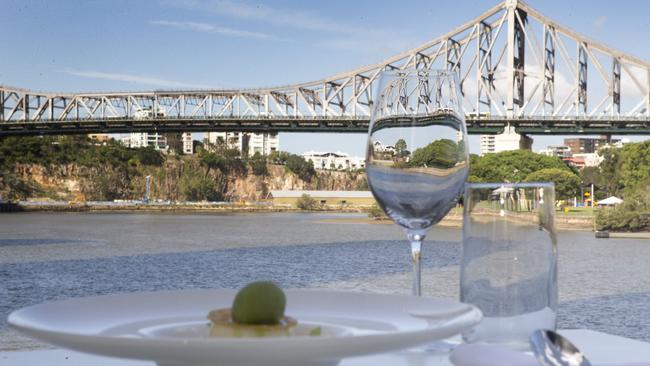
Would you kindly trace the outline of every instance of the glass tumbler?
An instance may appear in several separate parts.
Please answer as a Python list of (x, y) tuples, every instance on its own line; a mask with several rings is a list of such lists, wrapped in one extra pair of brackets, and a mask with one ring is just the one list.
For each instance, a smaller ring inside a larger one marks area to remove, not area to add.
[(528, 339), (533, 331), (540, 328), (555, 330), (558, 301), (557, 272), (557, 248), (554, 221), (555, 204), (553, 183), (523, 183), (517, 184), (490, 183), (486, 184), (466, 184), (464, 199), (464, 218), (460, 284), (460, 301), (476, 305), (483, 313), (483, 320), (474, 328), (462, 334), (466, 343), (495, 343), (519, 349), (528, 348)]

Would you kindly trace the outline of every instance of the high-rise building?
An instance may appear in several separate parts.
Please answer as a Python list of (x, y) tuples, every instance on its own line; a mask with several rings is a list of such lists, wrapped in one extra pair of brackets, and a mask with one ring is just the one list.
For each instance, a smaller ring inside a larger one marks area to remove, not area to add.
[(510, 126), (506, 126), (503, 133), (496, 135), (481, 135), (480, 142), (480, 154), (483, 155), (489, 153), (495, 153), (505, 151), (523, 149), (531, 150), (533, 141), (530, 137), (516, 133), (514, 127)]
[(130, 133), (128, 141), (128, 146), (133, 148), (148, 147), (150, 146), (157, 150), (167, 150), (167, 143), (166, 139), (164, 135), (159, 133), (146, 133)]
[(107, 134), (103, 133), (98, 133), (96, 134), (88, 134), (88, 138), (94, 143), (103, 144), (109, 141), (111, 137)]
[(247, 151), (249, 156), (259, 153), (263, 155), (269, 155), (271, 152), (279, 150), (279, 141), (277, 133), (256, 133), (234, 132), (209, 132), (205, 134), (205, 140), (211, 144), (219, 146), (220, 145), (230, 148), (235, 148), (242, 152)]
[(174, 152), (189, 155), (193, 154), (193, 143), (192, 134), (187, 132), (182, 133), (169, 133), (165, 134), (168, 150)]
[(602, 136), (599, 138), (572, 138), (564, 139), (564, 145), (569, 147), (573, 154), (577, 154), (596, 153), (600, 148), (605, 146), (609, 144), (615, 144), (621, 140), (612, 139), (607, 136)]
[(492, 153), (495, 152), (495, 135), (481, 135), (480, 138), (480, 155), (484, 155), (488, 153)]
[(539, 151), (540, 154), (548, 156), (557, 157), (561, 159), (572, 157), (573, 155), (569, 147), (567, 146), (548, 146), (546, 149)]

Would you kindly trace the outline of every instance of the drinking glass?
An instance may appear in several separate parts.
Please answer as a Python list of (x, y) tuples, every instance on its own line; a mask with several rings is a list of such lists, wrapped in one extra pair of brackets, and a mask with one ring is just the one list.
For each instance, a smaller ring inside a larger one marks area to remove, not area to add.
[(367, 150), (366, 170), (369, 186), (379, 205), (394, 222), (404, 228), (411, 245), (411, 256), (413, 267), (413, 295), (421, 295), (420, 276), (421, 245), (429, 229), (438, 222), (455, 206), (468, 174), (469, 162), (466, 127), (459, 84), (455, 73), (443, 70), (426, 70), (411, 68), (383, 72), (379, 78), (371, 113)]
[(464, 197), (464, 216), (460, 287), (460, 300), (475, 305), (483, 312), (484, 318), (474, 329), (462, 334), (466, 343), (497, 343), (515, 348), (527, 348), (530, 335), (536, 329), (555, 329), (558, 300), (556, 233), (554, 227), (555, 200), (553, 183), (523, 183), (517, 184), (492, 183), (488, 184), (467, 184)]

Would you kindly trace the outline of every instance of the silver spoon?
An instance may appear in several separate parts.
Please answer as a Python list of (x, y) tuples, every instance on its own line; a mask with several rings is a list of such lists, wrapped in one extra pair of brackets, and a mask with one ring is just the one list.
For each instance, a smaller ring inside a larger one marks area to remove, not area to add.
[(591, 366), (591, 364), (587, 359), (580, 351), (580, 350), (564, 337), (551, 330), (540, 329), (533, 332), (530, 338), (531, 347), (535, 356), (541, 365), (546, 366)]
[[(567, 339), (561, 335), (551, 330), (542, 330), (535, 330), (530, 337), (531, 347), (539, 363), (543, 366), (592, 366), (589, 360), (584, 356), (580, 350)], [(650, 363), (645, 362), (643, 363), (634, 363), (618, 364), (615, 366), (649, 366)]]

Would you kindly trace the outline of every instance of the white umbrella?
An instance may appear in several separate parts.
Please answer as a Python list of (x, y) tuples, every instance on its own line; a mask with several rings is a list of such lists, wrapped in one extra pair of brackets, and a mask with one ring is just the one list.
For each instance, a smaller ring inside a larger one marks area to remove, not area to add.
[(619, 204), (623, 202), (623, 200), (617, 197), (613, 196), (607, 198), (597, 202), (598, 205), (614, 205)]

